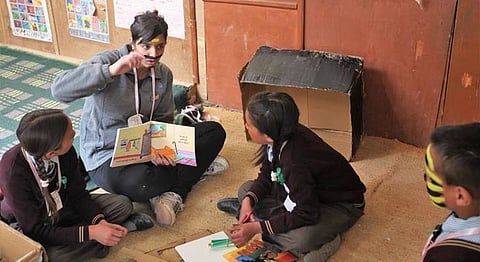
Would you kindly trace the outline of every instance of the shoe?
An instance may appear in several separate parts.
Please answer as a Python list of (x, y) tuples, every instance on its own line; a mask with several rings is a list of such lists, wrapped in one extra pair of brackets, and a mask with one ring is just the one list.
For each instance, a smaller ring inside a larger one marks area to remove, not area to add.
[(127, 228), (129, 232), (138, 231), (142, 231), (150, 228), (153, 227), (154, 223), (153, 219), (148, 215), (143, 213), (134, 213), (126, 220), (128, 221), (124, 222), (123, 226)]
[(219, 155), (214, 159), (214, 160), (203, 174), (202, 177), (207, 176), (218, 175), (224, 173), (229, 167), (229, 163), (227, 159)]
[(176, 193), (172, 192), (166, 192), (161, 195), (150, 199), (150, 203), (153, 210), (155, 214), (157, 223), (162, 226), (172, 226), (175, 221), (177, 213), (183, 210), (184, 207), (182, 197)]
[(226, 198), (220, 199), (217, 203), (217, 208), (222, 211), (232, 215), (236, 216), (239, 214), (240, 208), (240, 203), (238, 199), (239, 198), (235, 198), (229, 197), (231, 198)]
[(99, 248), (98, 249), (95, 253), (95, 258), (97, 258), (101, 259), (106, 257), (109, 253), (109, 247), (104, 245), (99, 244)]
[(196, 106), (191, 105), (187, 105), (185, 108), (181, 109), (180, 113), (177, 114), (174, 118), (174, 124), (181, 125), (191, 126), (197, 123), (205, 121), (202, 118), (203, 111), (203, 107), (202, 105)]
[(337, 235), (334, 240), (331, 241), (325, 244), (320, 248), (316, 250), (311, 251), (304, 256), (304, 262), (324, 262), (328, 260), (339, 248), (341, 243), (341, 239), (340, 235)]

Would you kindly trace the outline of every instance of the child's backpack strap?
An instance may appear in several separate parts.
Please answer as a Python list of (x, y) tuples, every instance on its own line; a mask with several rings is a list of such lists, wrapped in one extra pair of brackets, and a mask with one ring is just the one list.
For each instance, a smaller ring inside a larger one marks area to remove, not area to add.
[(480, 244), (464, 241), (457, 239), (460, 237), (474, 235), (480, 235), (480, 228), (469, 228), (451, 233), (439, 238), (433, 242), (432, 241), (434, 234), (431, 235), (426, 244), (423, 250), (422, 255), (421, 261), (423, 261), (428, 251), (433, 248), (439, 246), (452, 245), (459, 246), (459, 243), (462, 243), (462, 246), (466, 248), (471, 248), (480, 250)]
[(480, 243), (475, 243), (464, 240), (458, 239), (448, 239), (438, 243), (435, 247), (446, 246), (456, 246), (466, 248), (480, 253)]

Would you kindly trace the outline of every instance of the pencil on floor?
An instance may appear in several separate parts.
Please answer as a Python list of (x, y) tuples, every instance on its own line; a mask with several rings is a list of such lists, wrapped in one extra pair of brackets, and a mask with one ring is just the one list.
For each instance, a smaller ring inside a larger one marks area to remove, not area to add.
[(233, 242), (228, 238), (224, 239), (214, 239), (210, 241), (208, 245), (209, 245), (210, 248), (230, 247), (234, 246)]

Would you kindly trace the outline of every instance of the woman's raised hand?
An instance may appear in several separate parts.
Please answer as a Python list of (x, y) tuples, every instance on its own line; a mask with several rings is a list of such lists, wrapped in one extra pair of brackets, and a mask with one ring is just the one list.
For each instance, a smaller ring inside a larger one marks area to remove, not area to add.
[(143, 55), (142, 55), (137, 52), (131, 52), (127, 55), (123, 56), (109, 67), (109, 70), (111, 77), (123, 74), (133, 69), (133, 68), (137, 68), (141, 67), (144, 60), (145, 59)]

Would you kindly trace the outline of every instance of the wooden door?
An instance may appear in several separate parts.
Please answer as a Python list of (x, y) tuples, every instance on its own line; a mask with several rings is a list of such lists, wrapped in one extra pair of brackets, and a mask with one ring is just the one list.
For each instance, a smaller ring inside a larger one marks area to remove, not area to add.
[(305, 0), (305, 49), (312, 49), (364, 57), (365, 87), (364, 111), (365, 121), (365, 134), (396, 139), (409, 144), (424, 146), (432, 129), (435, 125), (445, 76), (451, 38), (451, 31), (455, 14), (456, 0), (421, 1), (422, 5), (418, 1), (354, 0)]
[(480, 121), (480, 1), (460, 0), (458, 4), (452, 49), (450, 66), (448, 76), (446, 80), (445, 99), (443, 107), (440, 107), (440, 117), (438, 125), (454, 124), (458, 124), (475, 121)]
[(206, 55), (207, 93), (209, 101), (217, 104), (236, 109), (241, 109), (242, 107), (238, 76), (241, 69), (253, 56), (258, 47), (266, 45), (276, 48), (286, 48), (303, 49), (303, 0), (204, 0)]

